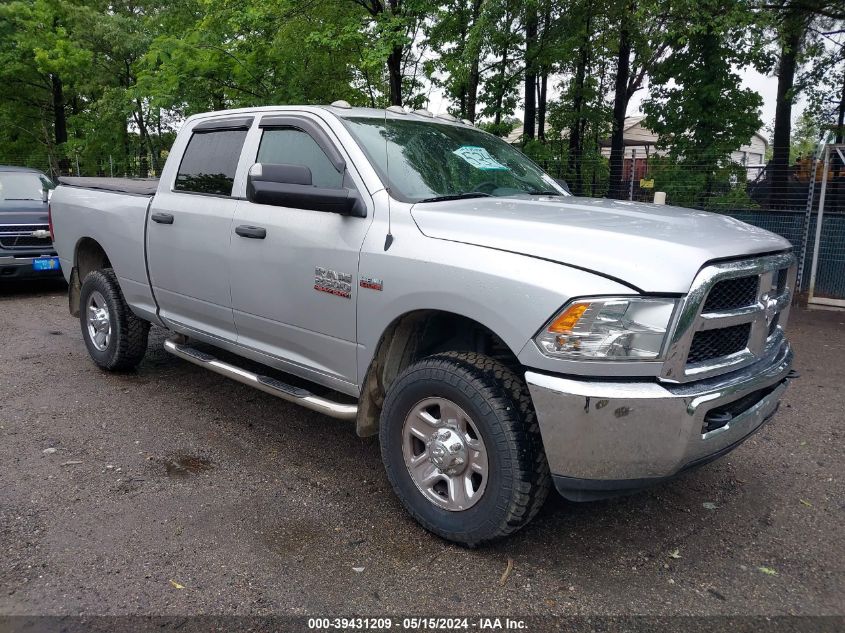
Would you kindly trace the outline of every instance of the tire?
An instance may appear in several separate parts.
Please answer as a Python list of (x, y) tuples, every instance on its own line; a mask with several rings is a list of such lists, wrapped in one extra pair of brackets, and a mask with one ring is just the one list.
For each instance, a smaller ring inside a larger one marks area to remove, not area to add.
[[(542, 507), (550, 488), (550, 476), (537, 422), (527, 387), (519, 377), (498, 361), (477, 353), (447, 352), (422, 359), (401, 372), (388, 391), (380, 419), (380, 442), (382, 457), (389, 481), (405, 508), (423, 527), (443, 538), (470, 547), (474, 547), (511, 534), (525, 526)], [(448, 460), (452, 448), (462, 442), (467, 445), (454, 454), (465, 459), (448, 471), (442, 471), (444, 449)], [(419, 440), (420, 420), (439, 419), (434, 432), (426, 442)], [(466, 470), (432, 485), (427, 483), (462, 468)], [(476, 471), (486, 466), (486, 474), (476, 480)], [(460, 419), (465, 414), (470, 420), (453, 424), (451, 418)], [(458, 427), (444, 434), (440, 429), (443, 425)], [(419, 464), (415, 478), (410, 464)], [(482, 446), (487, 459), (481, 459), (481, 450)], [(457, 436), (461, 442), (449, 444)]]
[[(136, 316), (129, 308), (125, 301), (113, 269), (101, 269), (88, 273), (82, 283), (80, 294), (80, 323), (85, 344), (91, 357), (97, 366), (108, 371), (125, 371), (135, 368), (143, 358), (146, 351), (150, 324)], [(92, 307), (99, 310), (99, 320), (92, 316)], [(89, 322), (89, 315), (95, 320)]]

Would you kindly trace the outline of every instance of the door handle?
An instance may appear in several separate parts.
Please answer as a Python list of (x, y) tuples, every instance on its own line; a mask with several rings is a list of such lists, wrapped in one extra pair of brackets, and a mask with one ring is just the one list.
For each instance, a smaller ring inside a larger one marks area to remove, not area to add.
[(174, 224), (174, 217), (172, 214), (162, 213), (152, 213), (151, 217), (152, 221), (161, 224)]
[(242, 237), (254, 239), (264, 239), (266, 236), (266, 228), (244, 225), (239, 225), (235, 230), (236, 234)]

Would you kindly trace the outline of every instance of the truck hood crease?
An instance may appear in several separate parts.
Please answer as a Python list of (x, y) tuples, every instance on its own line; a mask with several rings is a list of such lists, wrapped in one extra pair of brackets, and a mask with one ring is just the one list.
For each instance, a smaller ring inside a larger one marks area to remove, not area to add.
[(481, 198), (416, 204), (410, 212), (421, 232), (428, 237), (518, 253), (593, 271), (620, 280), (649, 293), (686, 293), (699, 269), (709, 261), (786, 250), (792, 247), (788, 241), (770, 232), (723, 215), (675, 207), (633, 202), (583, 198), (521, 197), (517, 198)]

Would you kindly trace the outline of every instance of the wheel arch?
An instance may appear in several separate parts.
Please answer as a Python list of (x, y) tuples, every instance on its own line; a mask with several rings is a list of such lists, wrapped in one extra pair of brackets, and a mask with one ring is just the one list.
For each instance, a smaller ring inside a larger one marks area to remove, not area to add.
[(362, 383), (356, 427), (357, 434), (362, 437), (378, 434), (379, 419), (387, 390), (399, 374), (407, 367), (421, 358), (444, 351), (473, 351), (493, 357), (521, 375), (521, 367), (516, 352), (490, 327), (474, 319), (458, 313), (437, 309), (417, 309), (402, 314), (393, 319), (381, 335)]
[(69, 311), (74, 316), (79, 316), (80, 305), (79, 307), (81, 285), (86, 275), (93, 271), (112, 267), (111, 262), (105, 250), (96, 239), (85, 236), (79, 239), (74, 247), (73, 264), (69, 284)]

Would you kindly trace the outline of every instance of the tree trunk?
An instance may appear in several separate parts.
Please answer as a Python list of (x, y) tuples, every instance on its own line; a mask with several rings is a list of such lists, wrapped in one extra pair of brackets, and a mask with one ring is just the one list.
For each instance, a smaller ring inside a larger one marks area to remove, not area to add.
[(499, 78), (495, 100), (495, 106), (494, 123), (497, 125), (501, 123), (501, 116), (505, 92), (505, 81), (509, 59), (509, 47), (505, 45), (502, 56), (499, 74)]
[(838, 111), (837, 127), (835, 141), (838, 144), (845, 142), (845, 81), (843, 81), (841, 96)]
[(123, 152), (123, 173), (124, 177), (134, 175), (134, 173), (130, 172), (131, 164), (131, 153), (130, 138), (126, 123), (125, 123), (122, 130)]
[(149, 177), (148, 156), (148, 149), (149, 147), (147, 138), (148, 134), (142, 111), (139, 103), (137, 103), (138, 107), (135, 113), (135, 121), (139, 131), (139, 145), (138, 149), (139, 169), (139, 177), (145, 178)]
[[(574, 121), (570, 128), (569, 141), (568, 163), (569, 167), (568, 171), (573, 179), (569, 184), (574, 195), (582, 195), (582, 175), (583, 141), (584, 122), (582, 114), (584, 103), (584, 91), (590, 48), (590, 35), (587, 35), (582, 42), (575, 73), (574, 86), (573, 111), (575, 115)], [(590, 34), (591, 17), (588, 13), (585, 33)]]
[(403, 46), (394, 46), (387, 60), (389, 80), (389, 96), (391, 105), (403, 106), (402, 93), (402, 68)]
[(621, 19), (617, 57), (613, 113), (613, 126), (609, 164), (609, 194), (610, 198), (625, 199), (625, 189), (623, 181), (624, 165), (624, 127), (629, 99), (628, 85), (630, 73), (631, 42), (627, 15), (623, 15)]
[[(548, 76), (550, 72), (550, 68), (548, 63), (544, 63), (540, 69), (540, 78), (537, 93), (538, 102), (537, 107), (538, 124), (537, 135), (541, 141), (545, 141), (545, 128), (547, 104), (547, 92)], [(544, 44), (549, 37), (549, 31), (551, 20), (551, 12), (550, 5), (547, 4), (543, 16), (543, 28), (541, 37)]]
[(546, 114), (547, 106), (547, 94), (548, 72), (544, 71), (541, 75), (538, 90), (537, 119), (537, 133), (538, 137), (541, 141), (545, 141)]
[(466, 112), (466, 117), (470, 122), (475, 122), (477, 106), (477, 101), (478, 87), (480, 78), (478, 58), (476, 56), (470, 69), (469, 81), (467, 89)]
[(526, 11), (526, 18), (525, 35), (526, 39), (525, 56), (524, 107), (525, 113), (523, 131), (523, 141), (535, 139), (536, 99), (536, 89), (537, 79), (535, 67), (534, 53), (537, 43), (538, 16), (535, 6), (527, 6)]
[[(480, 51), (477, 47), (473, 46), (471, 52), (472, 57), (468, 76), (467, 89), (466, 111), (465, 118), (474, 123), (476, 116), (478, 88), (480, 81)], [(475, 27), (478, 20), (482, 4), (482, 0), (474, 0), (472, 8), (471, 27)]]
[(777, 101), (773, 134), (773, 150), (771, 172), (771, 187), (769, 191), (769, 206), (783, 208), (789, 205), (789, 188), (791, 125), (792, 107), (794, 99), (793, 89), (798, 57), (805, 30), (802, 12), (798, 9), (793, 9), (785, 17), (783, 27), (780, 60), (778, 71)]
[(68, 139), (67, 124), (67, 113), (62, 81), (58, 75), (50, 74), (51, 83), (54, 138), (57, 152), (59, 155), (59, 170), (62, 174), (66, 174), (70, 172), (70, 165), (69, 160), (65, 154), (65, 145)]

